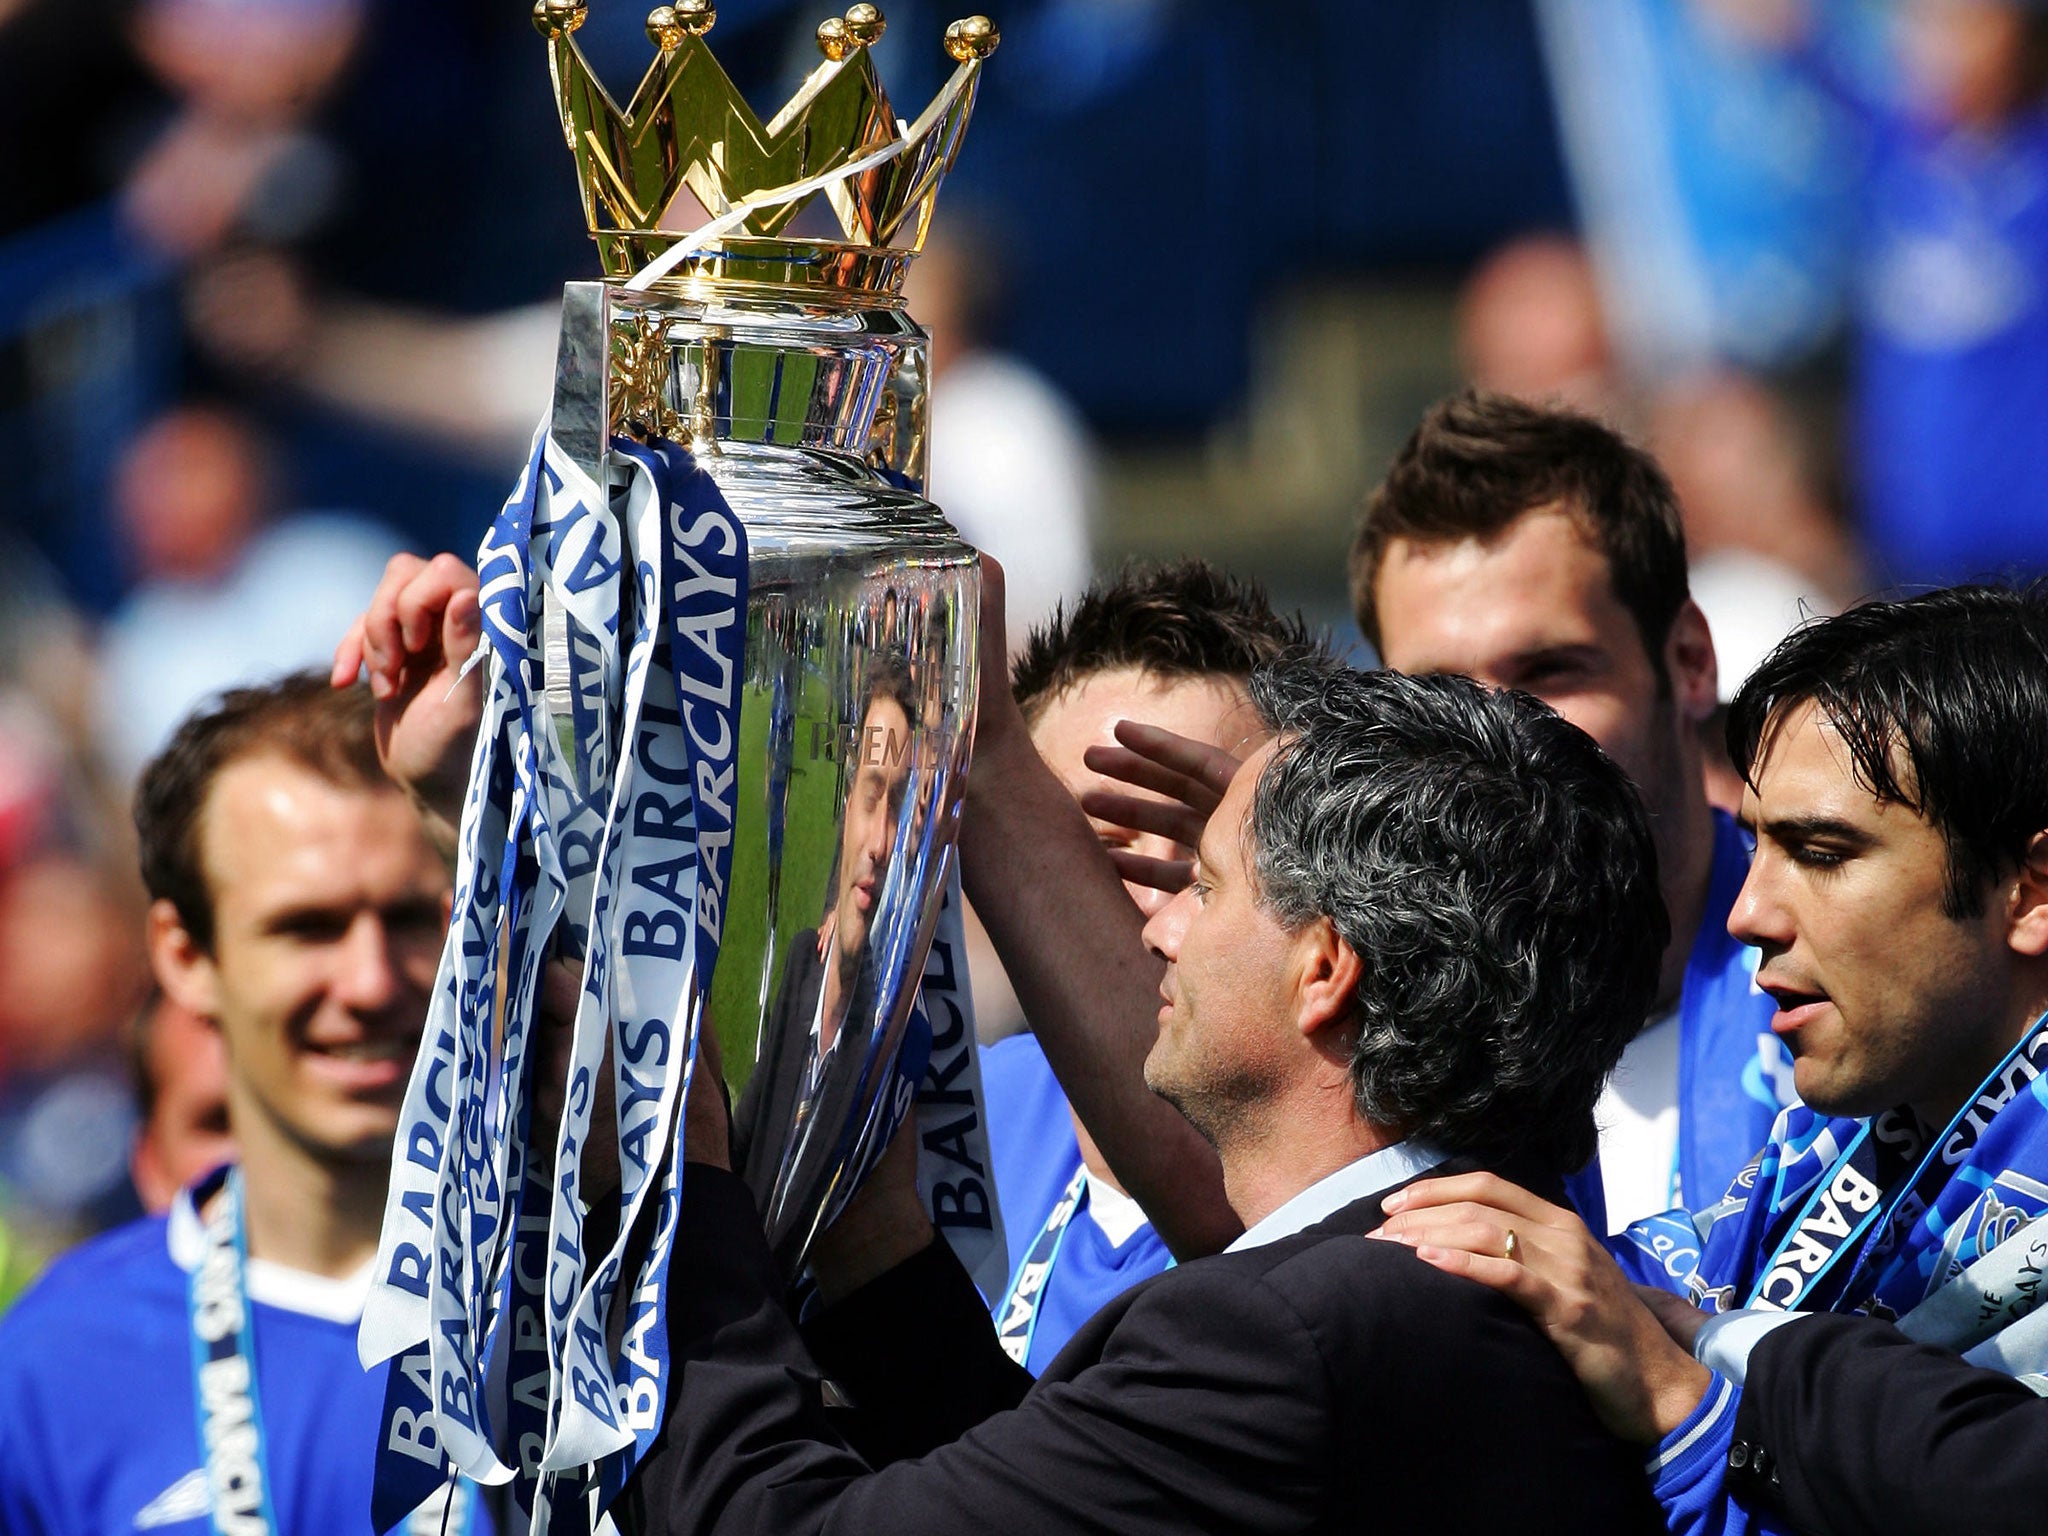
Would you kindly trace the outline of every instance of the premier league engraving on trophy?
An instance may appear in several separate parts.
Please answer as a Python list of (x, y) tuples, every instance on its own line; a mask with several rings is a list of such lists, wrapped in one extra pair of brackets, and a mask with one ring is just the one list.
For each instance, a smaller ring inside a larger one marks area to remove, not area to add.
[[(998, 35), (978, 16), (946, 29), (953, 76), (914, 122), (897, 119), (868, 53), (884, 17), (863, 3), (817, 29), (823, 62), (764, 126), (709, 52), (710, 0), (657, 7), (646, 24), (659, 56), (624, 109), (596, 82), (576, 44), (583, 0), (539, 0), (534, 9), (605, 279), (566, 291), (554, 402), (524, 476), (479, 552), (490, 698), (472, 769), (449, 946), (403, 1119), (363, 1357), (391, 1361), (376, 1517), (380, 1530), (452, 1475), (508, 1484), (536, 1530), (590, 1527), (658, 1429), (664, 1390), (666, 1285), (682, 1182), (681, 1126), (690, 1075), (716, 1052), (734, 1110), (733, 1165), (756, 1195), (774, 1256), (789, 1278), (913, 1106), (930, 1065), (953, 1117), (921, 1142), (920, 1184), (969, 1268), (997, 1287), (1006, 1269), (980, 1120), (951, 845), (973, 728), (980, 587), (976, 558), (921, 494), (927, 451), (926, 341), (899, 298)], [(582, 982), (564, 1082), (539, 1085), (538, 975), (547, 963), (575, 966)], [(601, 1197), (583, 1172), (589, 1147), (617, 1142), (620, 1191)], [(558, 1130), (534, 1114), (543, 1101), (562, 1105)]]

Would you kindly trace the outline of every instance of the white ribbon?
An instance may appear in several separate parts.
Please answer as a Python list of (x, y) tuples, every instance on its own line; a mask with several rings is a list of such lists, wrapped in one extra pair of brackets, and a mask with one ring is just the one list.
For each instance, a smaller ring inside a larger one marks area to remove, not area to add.
[(792, 202), (863, 174), (903, 154), (914, 145), (921, 143), (977, 73), (972, 64), (962, 64), (918, 119), (908, 126), (898, 119), (898, 139), (830, 171), (789, 184), (757, 192), (691, 232), (645, 266), (624, 285), (629, 290), (642, 293), (712, 241), (739, 226), (756, 212)]

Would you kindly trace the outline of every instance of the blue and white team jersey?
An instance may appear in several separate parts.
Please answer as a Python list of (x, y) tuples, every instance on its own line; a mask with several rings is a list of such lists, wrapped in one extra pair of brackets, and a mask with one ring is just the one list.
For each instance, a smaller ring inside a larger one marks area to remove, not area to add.
[[(1754, 844), (1732, 817), (1716, 809), (1709, 893), (1684, 974), (1678, 1010), (1677, 1147), (1670, 1173), (1669, 1207), (1712, 1205), (1768, 1139), (1780, 1110), (1797, 1103), (1790, 1052), (1769, 1027), (1777, 1005), (1754, 984), (1760, 952), (1735, 940), (1725, 927), (1750, 866)], [(1566, 1182), (1573, 1203), (1594, 1231), (1605, 1234), (1610, 1226), (1596, 1162)]]
[(991, 1157), (1013, 1271), (1005, 1296), (987, 1298), (1006, 1347), (1035, 1375), (1042, 1371), (1079, 1327), (1113, 1297), (1170, 1267), (1172, 1255), (1148, 1222), (1142, 1222), (1118, 1244), (1091, 1218), (1080, 1150), (1066, 1100), (1035, 1038), (1027, 1033), (1004, 1039), (982, 1057)]
[[(136, 1532), (207, 1536), (213, 1528), (195, 1392), (191, 1278), (205, 1235), (188, 1190), (167, 1217), (145, 1218), (104, 1235), (60, 1259), (0, 1321), (0, 1530), (11, 1536), (127, 1536)], [(367, 1536), (385, 1372), (365, 1373), (357, 1358), (356, 1333), (370, 1272), (344, 1281), (311, 1276), (253, 1259), (246, 1268), (270, 1505), (281, 1536)], [(471, 1496), (462, 1510), (470, 1533), (489, 1530), (488, 1518)]]

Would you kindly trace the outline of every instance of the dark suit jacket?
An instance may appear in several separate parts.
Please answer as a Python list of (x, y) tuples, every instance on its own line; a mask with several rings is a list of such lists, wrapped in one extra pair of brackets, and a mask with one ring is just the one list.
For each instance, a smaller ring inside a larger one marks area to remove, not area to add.
[(899, 1536), (1106, 1531), (1123, 1536), (1192, 1531), (1623, 1533), (1663, 1529), (1636, 1453), (1605, 1436), (1557, 1352), (1511, 1302), (1426, 1266), (1405, 1249), (1360, 1235), (1380, 1221), (1377, 1198), (1355, 1203), (1312, 1230), (1262, 1247), (1191, 1262), (1132, 1289), (1080, 1331), (1035, 1385), (1002, 1355), (977, 1292), (941, 1242), (834, 1307), (807, 1330), (818, 1360), (855, 1402), (874, 1458), (905, 1457), (871, 1471), (820, 1408), (819, 1368), (776, 1301), (777, 1283), (738, 1180), (691, 1166), (670, 1291), (671, 1378), (665, 1428), (621, 1500), (623, 1525), (634, 1534), (884, 1532)]
[[(782, 982), (764, 1021), (761, 1057), (733, 1113), (736, 1167), (763, 1206), (775, 1190), (804, 1082), (817, 1054), (810, 1034), (830, 960), (818, 955), (818, 930), (803, 930), (794, 940)], [(814, 1100), (805, 1111), (816, 1128), (802, 1143), (788, 1171), (783, 1209), (771, 1223), (770, 1244), (784, 1273), (791, 1276), (811, 1235), (808, 1213), (815, 1213), (825, 1188), (837, 1175), (856, 1104), (874, 1008), (875, 982), (871, 947), (864, 947), (839, 1029), (839, 1047), (827, 1058)]]
[(1913, 1343), (1889, 1325), (1853, 1316), (1814, 1316), (1766, 1334), (1750, 1356), (1730, 1452), (1727, 1488), (1746, 1504), (1779, 1512), (1798, 1530), (1819, 1536), (2034, 1536), (2048, 1529), (2048, 1402), (2009, 1376), (1969, 1366), (1952, 1353)]

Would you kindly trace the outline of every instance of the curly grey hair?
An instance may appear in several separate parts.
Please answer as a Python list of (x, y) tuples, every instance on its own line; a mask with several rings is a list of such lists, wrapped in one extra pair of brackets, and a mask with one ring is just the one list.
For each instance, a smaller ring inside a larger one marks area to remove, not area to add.
[(1647, 820), (1633, 786), (1591, 739), (1527, 694), (1490, 691), (1462, 677), (1361, 673), (1310, 657), (1254, 673), (1251, 697), (1281, 744), (1257, 783), (1248, 827), (1250, 863), (1265, 906), (1290, 930), (1325, 917), (1362, 960), (1350, 1070), (1360, 1114), (1373, 1123), (1498, 1163), (1528, 1161), (1562, 1172), (1582, 1167), (1596, 1151), (1593, 1108), (1603, 1083), (1651, 1005), (1669, 932)]

